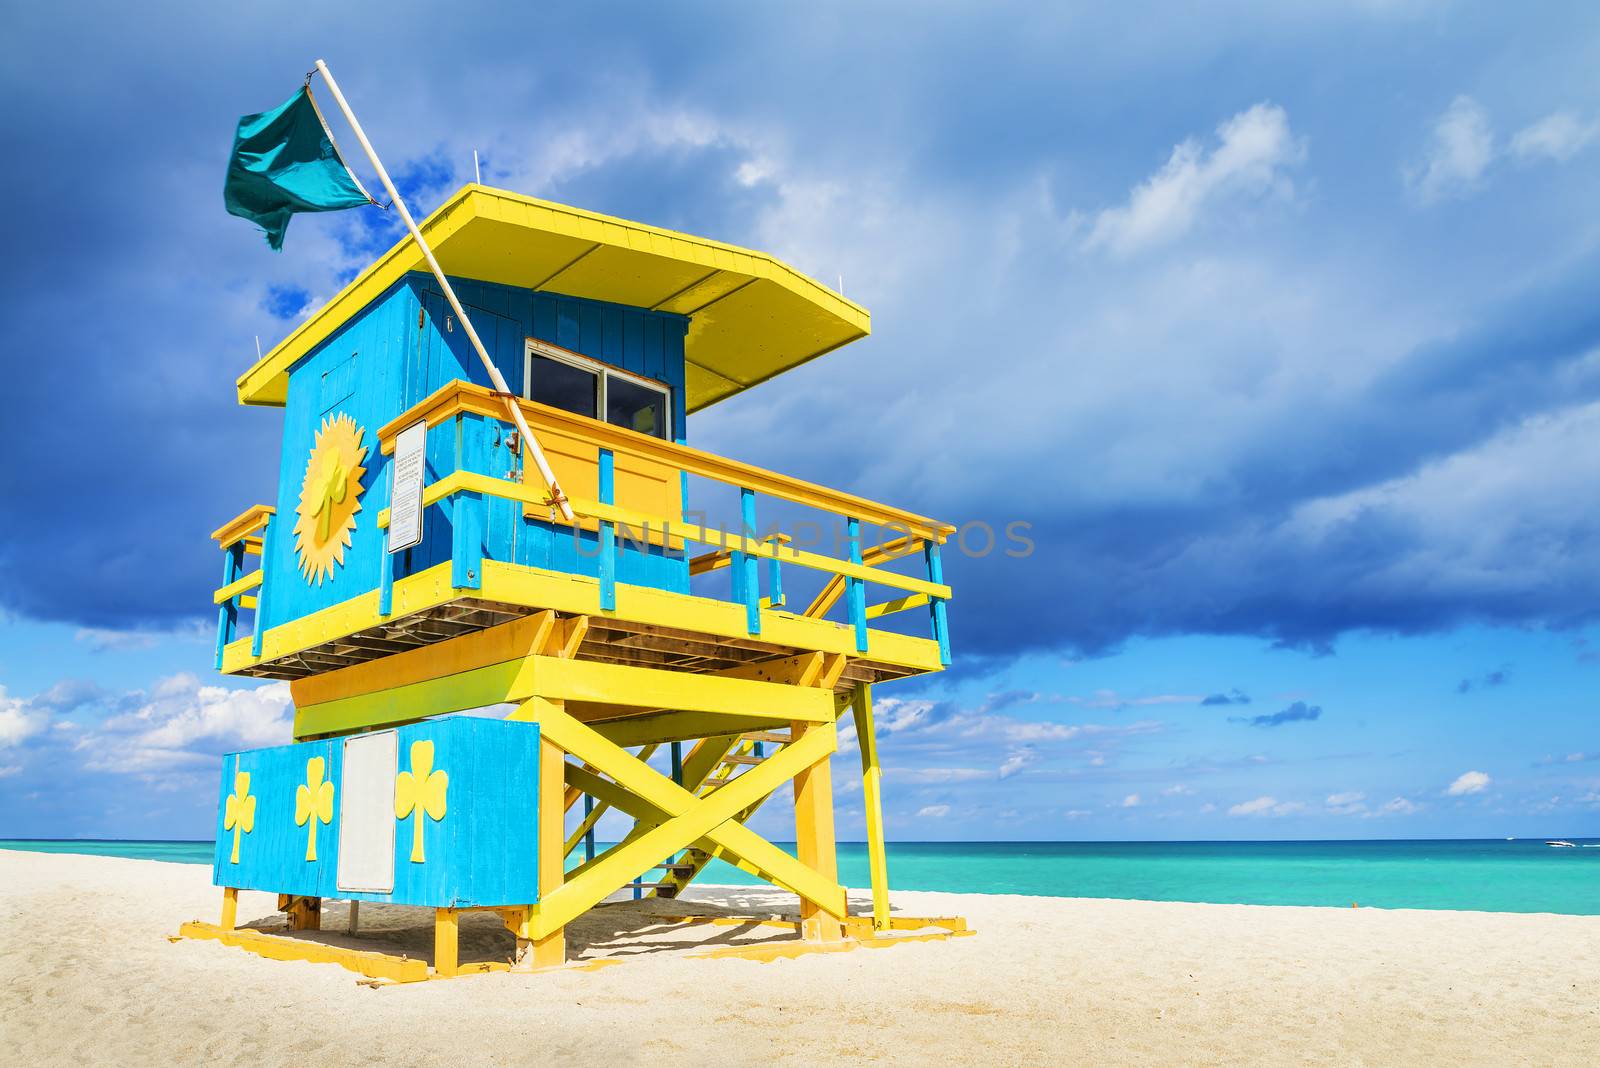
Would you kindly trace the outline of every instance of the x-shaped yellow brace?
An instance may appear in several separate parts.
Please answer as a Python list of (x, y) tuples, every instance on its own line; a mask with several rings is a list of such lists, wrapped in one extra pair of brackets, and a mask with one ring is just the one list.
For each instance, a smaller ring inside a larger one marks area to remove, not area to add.
[(614, 780), (614, 784), (568, 764), (568, 781), (652, 826), (573, 872), (571, 879), (541, 898), (530, 919), (530, 936), (538, 940), (552, 933), (673, 853), (704, 842), (703, 848), (721, 847), (727, 854), (759, 869), (772, 883), (796, 893), (839, 919), (846, 915), (846, 890), (739, 823), (734, 817), (796, 775), (832, 754), (838, 742), (833, 724), (819, 725), (760, 765), (749, 770), (704, 798), (699, 798), (549, 702), (534, 697), (509, 718), (538, 721), (543, 737)]

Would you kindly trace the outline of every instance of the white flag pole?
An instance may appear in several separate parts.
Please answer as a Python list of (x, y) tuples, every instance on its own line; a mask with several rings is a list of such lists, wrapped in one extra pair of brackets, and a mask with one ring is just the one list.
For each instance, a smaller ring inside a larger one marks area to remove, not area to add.
[(525, 448), (550, 490), (552, 504), (558, 506), (567, 522), (573, 521), (575, 515), (542, 450), (530, 431), (516, 398), (512, 396), (502, 374), (493, 362), (440, 266), (324, 61), (318, 58), (316, 66), (382, 182), (390, 198), (424, 257), (487, 371), (495, 388), (504, 398), (516, 424)]

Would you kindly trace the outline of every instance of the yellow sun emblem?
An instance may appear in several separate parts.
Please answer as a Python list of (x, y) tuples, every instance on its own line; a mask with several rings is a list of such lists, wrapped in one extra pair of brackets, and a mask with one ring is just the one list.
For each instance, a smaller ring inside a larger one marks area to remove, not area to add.
[(364, 432), (347, 414), (323, 419), (309, 457), (297, 512), (295, 531), (299, 567), (308, 582), (315, 581), (319, 586), (324, 577), (331, 574), (335, 564), (343, 565), (344, 550), (350, 543), (363, 486), (360, 481), (366, 470), (360, 465), (368, 449), (362, 443)]

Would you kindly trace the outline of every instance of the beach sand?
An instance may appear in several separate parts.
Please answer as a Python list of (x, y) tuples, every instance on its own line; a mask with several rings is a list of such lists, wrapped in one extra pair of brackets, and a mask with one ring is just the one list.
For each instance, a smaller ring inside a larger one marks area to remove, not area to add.
[[(936, 1064), (1600, 1064), (1600, 917), (1213, 905), (906, 892), (893, 895), (897, 913), (967, 916), (975, 937), (762, 963), (688, 958), (707, 946), (774, 932), (702, 925), (666, 932), (632, 901), (603, 907), (569, 930), (569, 957), (625, 956), (625, 963), (592, 971), (485, 975), (372, 989), (336, 965), (268, 961), (212, 941), (168, 941), (185, 919), (216, 920), (220, 895), (201, 866), (0, 850), (0, 1050), (15, 1065), (356, 1064)], [(369, 947), (427, 956), (432, 949), (429, 913), (368, 905), (361, 916)], [(792, 896), (744, 888), (708, 888), (691, 895), (694, 909), (793, 910)], [(462, 960), (504, 957), (510, 939), (491, 917), (471, 916), (462, 926)], [(246, 892), (240, 900), (240, 925), (278, 926), (273, 898)], [(323, 917), (330, 933), (342, 927), (346, 908), (330, 902)]]

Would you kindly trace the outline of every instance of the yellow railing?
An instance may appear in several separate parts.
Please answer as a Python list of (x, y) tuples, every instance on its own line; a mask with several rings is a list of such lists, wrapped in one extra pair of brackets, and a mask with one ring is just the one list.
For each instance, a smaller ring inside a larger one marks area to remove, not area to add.
[[(224, 647), (234, 639), (240, 608), (256, 611), (253, 639), (253, 655), (259, 655), (262, 631), (259, 592), (264, 582), (267, 555), (266, 542), (270, 538), (275, 509), (266, 505), (255, 505), (213, 532), (212, 536), (224, 553), (223, 585), (214, 593), (214, 602), (219, 607), (216, 666), (221, 670)], [(246, 553), (255, 555), (261, 563), (256, 570), (242, 575)], [(251, 590), (258, 591), (255, 596), (248, 595)]]
[[(604, 449), (657, 462), (677, 470), (838, 515), (854, 517), (863, 522), (891, 528), (941, 544), (956, 531), (954, 527), (914, 513), (679, 444), (524, 399), (518, 401), (534, 434), (544, 430), (571, 434)], [(391, 455), (398, 432), (424, 419), (429, 429), (465, 412), (499, 420), (505, 415), (504, 401), (496, 392), (457, 379), (384, 426), (378, 432), (382, 453)]]
[[(623, 507), (573, 497), (569, 502), (577, 516), (614, 524), (637, 541), (644, 541), (647, 530), (701, 544), (733, 544), (736, 548), (725, 550), (731, 557), (740, 553), (825, 571), (837, 576), (885, 585), (946, 600), (953, 595), (947, 585), (793, 548), (760, 538), (643, 514)], [(476, 473), (457, 471), (425, 487), (422, 503), (425, 508), (465, 491), (517, 502), (545, 504), (547, 500), (545, 492), (523, 484)], [(379, 511), (376, 524), (383, 530), (389, 525), (389, 508)]]
[[(534, 435), (586, 442), (597, 450), (596, 500), (574, 494), (567, 478), (561, 477), (575, 514), (600, 532), (601, 607), (613, 607), (617, 529), (643, 543), (656, 536), (673, 545), (680, 540), (717, 547), (690, 562), (695, 575), (726, 566), (733, 570), (734, 599), (747, 605), (751, 634), (759, 633), (761, 607), (782, 603), (780, 563), (824, 572), (830, 579), (804, 614), (820, 618), (845, 594), (859, 649), (866, 650), (866, 621), (913, 608), (928, 606), (932, 631), (944, 662), (949, 663), (946, 605), (953, 592), (943, 581), (939, 549), (955, 528), (920, 515), (555, 408), (518, 399)], [(738, 488), (741, 496), (741, 531), (729, 532), (627, 506), (615, 500), (616, 459), (697, 476)], [(753, 505), (758, 494), (843, 517), (848, 531), (849, 559), (839, 559), (794, 547), (786, 536), (757, 536)], [(431, 429), (466, 413), (498, 422), (505, 418), (504, 398), (480, 386), (456, 380), (378, 430), (381, 452), (392, 455), (399, 432), (421, 421)], [(423, 508), (460, 495), (495, 497), (537, 507), (549, 505), (548, 488), (457, 469), (424, 487)], [(928, 574), (920, 579), (878, 566), (921, 550)], [(862, 549), (861, 524), (879, 525), (900, 535), (878, 546)], [(905, 594), (877, 605), (865, 604), (865, 585), (870, 583), (889, 587)], [(769, 598), (760, 597), (757, 561), (769, 560)], [(388, 509), (379, 512), (378, 526), (387, 527)], [(481, 566), (463, 568), (481, 574)]]

